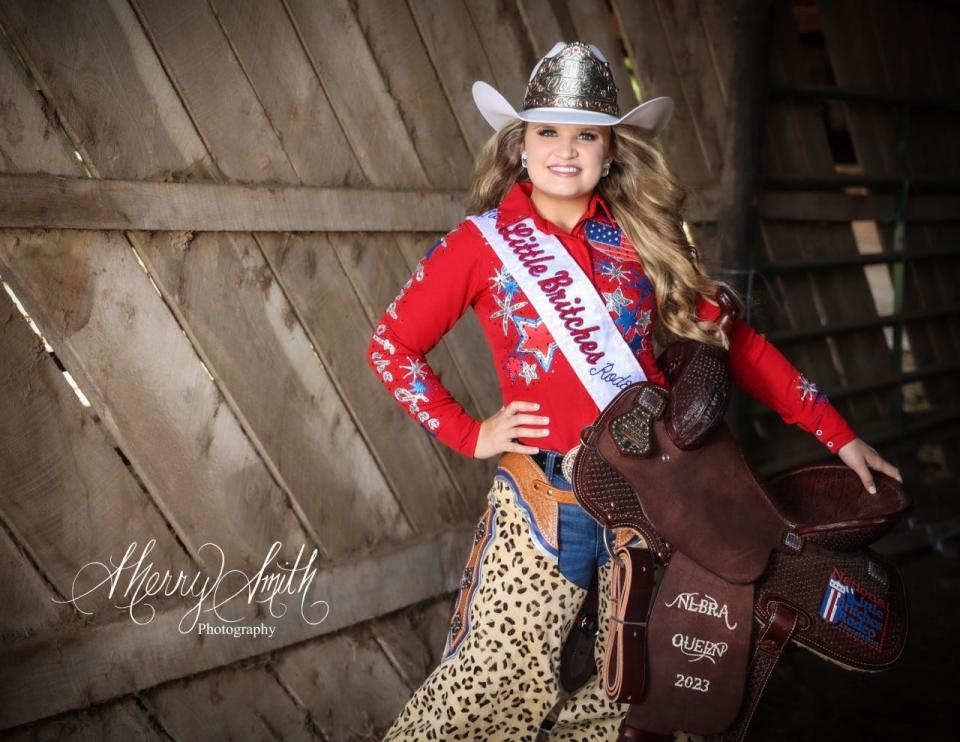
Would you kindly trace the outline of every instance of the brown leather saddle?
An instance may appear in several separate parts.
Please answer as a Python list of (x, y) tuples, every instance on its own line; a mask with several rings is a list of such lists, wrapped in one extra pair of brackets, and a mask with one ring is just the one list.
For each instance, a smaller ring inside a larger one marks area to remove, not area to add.
[(619, 739), (655, 739), (678, 730), (732, 740), (742, 740), (774, 665), (789, 641), (847, 668), (868, 671), (885, 669), (901, 655), (907, 637), (907, 606), (898, 570), (866, 547), (891, 529), (911, 506), (901, 483), (876, 472), (877, 494), (868, 494), (856, 474), (842, 463), (795, 468), (763, 484), (752, 471), (722, 419), (729, 385), (724, 351), (688, 341), (668, 348), (665, 365), (672, 389), (642, 381), (622, 391), (583, 434), (573, 473), (574, 493), (583, 508), (605, 527), (630, 529), (642, 535), (649, 549), (620, 547), (615, 554), (604, 678), (611, 699), (631, 704)]

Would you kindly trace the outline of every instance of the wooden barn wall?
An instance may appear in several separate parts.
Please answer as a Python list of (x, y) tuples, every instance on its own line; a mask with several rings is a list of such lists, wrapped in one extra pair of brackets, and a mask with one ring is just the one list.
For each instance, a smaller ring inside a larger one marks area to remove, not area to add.
[[(0, 578), (9, 591), (0, 623), (0, 726), (11, 740), (55, 737), (191, 739), (348, 739), (376, 736), (438, 660), (463, 559), (491, 477), (493, 463), (468, 461), (415, 429), (365, 365), (364, 352), (376, 320), (430, 245), (457, 221), (474, 158), (490, 133), (469, 97), (472, 80), (487, 79), (517, 102), (532, 64), (558, 39), (593, 41), (609, 55), (621, 84), (621, 109), (637, 105), (626, 67), (634, 69), (643, 97), (672, 94), (678, 106), (662, 146), (692, 193), (688, 215), (696, 242), (709, 261), (717, 238), (724, 160), (733, 132), (728, 119), (735, 25), (721, 0), (407, 0), (107, 0), (89, 3), (0, 0), (0, 189), (5, 201), (0, 229), (0, 273), (53, 350), (48, 353), (5, 292), (0, 297)], [(251, 610), (245, 618), (278, 626), (273, 638), (201, 637), (179, 631), (184, 601), (156, 598), (156, 615), (126, 615), (100, 590), (83, 601), (84, 614), (67, 602), (79, 567), (154, 539), (152, 561), (166, 569), (216, 577), (221, 546), (228, 567), (254, 572), (274, 540), (283, 543), (276, 560), (295, 562), (300, 544), (320, 555), (309, 601), (325, 601), (331, 612), (319, 625)], [(430, 355), (431, 364), (471, 414), (487, 416), (500, 406), (493, 367), (476, 321), (469, 313)], [(811, 111), (797, 105), (773, 109), (768, 148), (778, 173), (831, 173), (829, 158)], [(820, 322), (810, 307), (826, 305), (842, 321), (867, 294), (861, 276), (850, 274), (817, 288), (807, 276), (780, 287), (793, 325)], [(820, 340), (790, 350), (826, 386), (867, 378), (857, 354), (887, 360), (879, 331), (839, 350)], [(771, 222), (764, 224), (764, 248), (772, 258), (856, 250), (841, 225), (804, 225), (803, 237)], [(786, 28), (776, 75), (797, 79), (796, 40)], [(843, 411), (859, 416), (883, 415), (883, 398), (865, 394)], [(917, 338), (914, 351), (938, 358), (952, 350)], [(63, 373), (68, 371), (91, 404), (82, 406)], [(917, 295), (938, 276), (916, 276)]]
[[(960, 67), (957, 63), (954, 38), (960, 30), (960, 9), (933, 3), (908, 3), (903, 0), (879, 5), (876, 13), (862, 14), (856, 1), (818, 2), (827, 49), (837, 85), (957, 105), (960, 100)], [(906, 312), (953, 308), (952, 314), (907, 322), (903, 331), (911, 347), (906, 371), (954, 364), (954, 371), (929, 378), (905, 390), (906, 405), (921, 412), (958, 412), (956, 363), (960, 353), (960, 257), (955, 252), (960, 240), (960, 211), (953, 200), (952, 219), (927, 220), (910, 217), (906, 227), (907, 250), (912, 252), (943, 253), (942, 258), (911, 263), (904, 274), (903, 305)], [(903, 162), (898, 162), (897, 130), (899, 110), (849, 104), (844, 111), (859, 167), (865, 175), (891, 176), (904, 175), (912, 179), (955, 178), (960, 169), (960, 143), (955, 135), (960, 121), (958, 110), (948, 111), (919, 108), (910, 109)], [(960, 470), (960, 440), (955, 426), (938, 437), (954, 473)], [(883, 252), (893, 251), (893, 225), (877, 223)]]
[[(955, 105), (960, 98), (954, 59), (948, 52), (950, 34), (960, 28), (960, 12), (938, 3), (894, 1), (871, 5), (869, 13), (859, 0), (774, 2), (770, 87), (829, 86)], [(923, 191), (907, 196), (907, 249), (916, 252), (944, 251), (944, 258), (912, 263), (905, 272), (903, 311), (955, 308), (937, 319), (908, 321), (903, 331), (910, 347), (900, 368), (880, 326), (841, 334), (780, 341), (777, 345), (820, 389), (838, 393), (833, 402), (863, 436), (896, 443), (900, 401), (893, 393), (897, 386), (869, 390), (880, 378), (956, 362), (959, 320), (955, 310), (960, 282), (960, 260), (945, 253), (957, 246), (956, 196), (932, 196)], [(801, 99), (772, 96), (766, 111), (762, 174), (767, 179), (832, 179), (840, 175), (902, 178), (897, 157), (897, 107), (878, 104)], [(876, 250), (892, 253), (895, 195), (856, 197), (801, 191), (764, 194), (764, 203), (777, 205), (761, 210), (757, 264), (860, 256), (855, 229), (873, 228), (880, 239)], [(870, 284), (871, 275), (889, 288), (893, 268), (849, 266), (778, 273), (754, 283), (763, 298), (754, 324), (773, 333), (866, 323), (893, 310), (879, 311)], [(911, 179), (955, 177), (960, 149), (949, 132), (956, 129), (957, 113), (917, 108), (912, 111), (904, 170)], [(757, 461), (781, 461), (780, 467), (815, 456), (819, 449), (802, 430), (785, 428), (773, 414), (758, 407), (753, 410), (754, 450)], [(908, 423), (912, 414), (958, 412), (955, 380), (940, 374), (905, 387), (903, 412)], [(957, 470), (956, 425), (906, 441), (934, 441)], [(836, 151), (829, 140), (839, 132), (849, 138), (854, 163)]]

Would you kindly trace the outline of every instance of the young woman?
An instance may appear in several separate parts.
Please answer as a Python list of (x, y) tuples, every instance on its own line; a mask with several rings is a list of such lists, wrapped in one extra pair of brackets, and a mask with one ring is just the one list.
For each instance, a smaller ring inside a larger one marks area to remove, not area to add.
[[(465, 456), (502, 458), (465, 568), (442, 661), (413, 696), (384, 738), (388, 740), (531, 740), (555, 721), (550, 739), (614, 739), (627, 708), (606, 699), (599, 673), (568, 698), (558, 681), (561, 648), (595, 574), (599, 575), (599, 630), (595, 649), (599, 667), (605, 642), (609, 564), (607, 546), (615, 539), (578, 507), (560, 464), (602, 407), (624, 384), (644, 379), (669, 385), (655, 359), (654, 344), (685, 337), (729, 347), (732, 378), (746, 391), (810, 433), (857, 471), (866, 487), (873, 487), (870, 467), (899, 478), (899, 473), (856, 435), (818, 389), (743, 321), (736, 322), (728, 338), (716, 328), (718, 283), (705, 274), (680, 225), (684, 193), (653, 139), (673, 113), (671, 98), (653, 98), (620, 118), (611, 68), (595, 46), (559, 43), (534, 67), (520, 112), (487, 83), (475, 83), (473, 95), (481, 113), (496, 131), (477, 160), (467, 218), (430, 249), (377, 326), (368, 350), (369, 363), (393, 396), (426, 431)], [(495, 358), (504, 406), (485, 421), (474, 420), (449, 393), (427, 364), (425, 355), (471, 306), (477, 314)]]

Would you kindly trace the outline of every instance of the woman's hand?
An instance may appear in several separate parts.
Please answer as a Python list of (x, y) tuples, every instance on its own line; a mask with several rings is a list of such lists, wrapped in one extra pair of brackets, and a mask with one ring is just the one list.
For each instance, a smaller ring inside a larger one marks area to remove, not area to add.
[(538, 453), (540, 448), (523, 445), (513, 440), (517, 438), (545, 437), (550, 434), (548, 429), (525, 427), (532, 425), (549, 425), (549, 417), (520, 413), (537, 411), (541, 405), (537, 403), (516, 400), (503, 407), (493, 415), (482, 422), (474, 455), (478, 459), (489, 458), (505, 452), (512, 452), (530, 455)]
[(868, 491), (872, 494), (876, 494), (876, 489), (870, 469), (874, 469), (890, 476), (902, 483), (902, 478), (898, 469), (881, 457), (878, 452), (860, 438), (856, 438), (839, 449), (838, 455), (845, 464), (855, 471)]

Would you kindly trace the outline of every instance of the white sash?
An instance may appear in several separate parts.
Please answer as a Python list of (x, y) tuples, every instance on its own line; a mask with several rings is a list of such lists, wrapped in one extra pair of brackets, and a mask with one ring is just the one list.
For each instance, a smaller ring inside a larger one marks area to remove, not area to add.
[(476, 226), (539, 314), (557, 345), (594, 401), (601, 410), (625, 387), (648, 378), (612, 319), (596, 289), (579, 266), (555, 236), (545, 234), (536, 227), (531, 217), (499, 229), (496, 225), (496, 209), (479, 216), (468, 217)]

